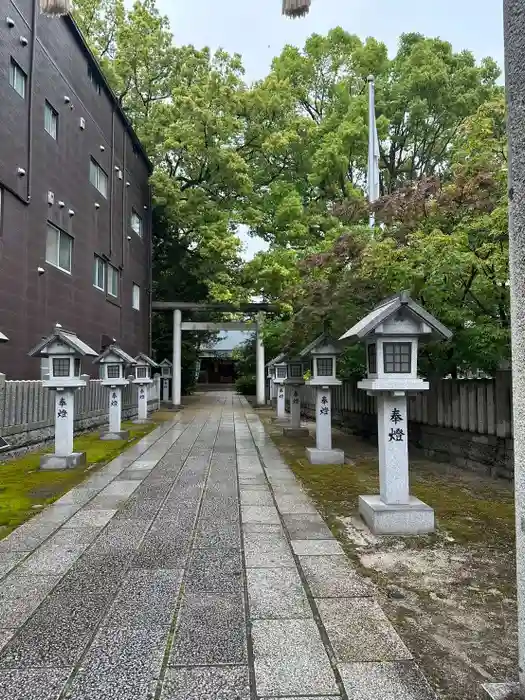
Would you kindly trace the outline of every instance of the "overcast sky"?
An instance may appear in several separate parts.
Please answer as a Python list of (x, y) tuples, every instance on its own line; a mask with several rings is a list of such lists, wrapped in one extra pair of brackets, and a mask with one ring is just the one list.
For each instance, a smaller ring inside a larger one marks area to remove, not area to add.
[[(280, 53), (286, 43), (303, 47), (306, 38), (314, 32), (324, 34), (338, 25), (364, 39), (370, 35), (386, 43), (391, 54), (395, 52), (399, 35), (404, 32), (416, 31), (432, 37), (437, 36), (451, 42), (455, 50), (470, 49), (478, 59), (489, 55), (503, 65), (502, 0), (346, 0), (313, 0), (310, 14), (302, 20), (290, 20), (281, 16), (281, 0), (157, 0), (159, 11), (169, 16), (176, 44), (193, 44), (197, 47), (223, 48), (230, 53), (239, 52), (242, 56), (248, 82), (262, 78), (268, 71), (272, 58)], [(247, 258), (262, 246), (252, 239), (248, 243)]]

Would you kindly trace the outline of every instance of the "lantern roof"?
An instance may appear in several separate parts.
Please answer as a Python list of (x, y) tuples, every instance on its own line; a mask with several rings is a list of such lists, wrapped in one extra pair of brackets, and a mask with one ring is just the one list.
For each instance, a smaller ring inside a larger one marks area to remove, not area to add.
[(408, 292), (404, 291), (394, 296), (386, 299), (377, 306), (366, 316), (343, 334), (339, 340), (349, 342), (356, 342), (365, 338), (371, 334), (382, 324), (401, 311), (403, 318), (408, 318), (417, 323), (422, 328), (418, 334), (426, 334), (438, 339), (448, 339), (452, 338), (452, 332), (447, 328), (431, 314), (413, 300)]
[(137, 364), (135, 360), (117, 345), (114, 344), (107, 347), (93, 362), (96, 364), (103, 362), (108, 356), (113, 355), (128, 365), (133, 365)]
[(161, 367), (173, 367), (173, 363), (169, 360), (166, 358), (162, 360), (159, 365)]
[(266, 368), (270, 368), (277, 364), (281, 363), (285, 361), (286, 355), (285, 353), (281, 353), (266, 364)]
[(8, 341), (8, 337), (1, 332), (0, 333), (0, 342), (6, 342)]
[(136, 356), (135, 360), (135, 364), (148, 365), (154, 368), (160, 367), (159, 366), (155, 361), (150, 358), (144, 353), (140, 353)]
[(340, 350), (337, 345), (337, 342), (327, 334), (323, 333), (315, 339), (299, 352), (299, 358), (303, 359), (312, 355), (336, 355), (340, 354)]
[[(47, 357), (50, 355), (49, 349), (53, 344), (58, 343), (66, 345), (68, 349), (79, 355), (97, 357), (98, 353), (79, 338), (74, 332), (63, 329), (60, 324), (56, 324), (51, 335), (43, 339), (33, 348), (29, 351), (28, 355), (32, 357)], [(57, 354), (55, 351), (51, 354)]]

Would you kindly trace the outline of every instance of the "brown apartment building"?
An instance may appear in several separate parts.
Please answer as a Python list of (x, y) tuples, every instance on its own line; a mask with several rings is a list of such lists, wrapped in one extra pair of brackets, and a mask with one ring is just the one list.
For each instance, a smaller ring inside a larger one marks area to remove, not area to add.
[(138, 139), (71, 18), (50, 19), (40, 14), (37, 0), (0, 0), (0, 329), (10, 340), (0, 346), (0, 370), (10, 379), (37, 379), (41, 372), (39, 361), (26, 355), (41, 337), (48, 335), (56, 322), (72, 330), (97, 351), (107, 342), (107, 337), (116, 338), (127, 353), (150, 352), (151, 228), (150, 165)]

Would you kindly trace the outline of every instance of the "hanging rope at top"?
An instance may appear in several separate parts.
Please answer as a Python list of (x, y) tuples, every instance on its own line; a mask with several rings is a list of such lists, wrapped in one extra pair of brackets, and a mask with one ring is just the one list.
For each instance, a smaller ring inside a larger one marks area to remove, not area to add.
[(311, 0), (283, 0), (282, 14), (288, 17), (294, 18), (298, 18), (308, 14), (311, 4)]
[(40, 0), (40, 8), (42, 13), (47, 15), (54, 16), (59, 16), (67, 14), (72, 11), (72, 0)]

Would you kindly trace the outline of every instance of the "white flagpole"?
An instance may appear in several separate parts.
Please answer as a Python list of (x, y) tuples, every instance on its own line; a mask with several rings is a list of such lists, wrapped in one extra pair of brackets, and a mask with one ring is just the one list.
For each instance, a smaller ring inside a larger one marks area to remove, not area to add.
[[(374, 76), (370, 75), (368, 78), (369, 94), (368, 125), (368, 170), (367, 174), (368, 190), (368, 198), (370, 205), (379, 198), (379, 147), (376, 124), (375, 109), (375, 91)], [(375, 225), (375, 214), (371, 212), (369, 218), (369, 224), (372, 229)]]

